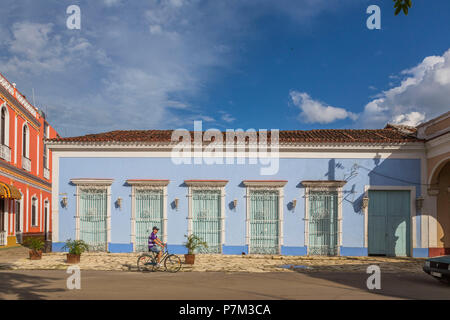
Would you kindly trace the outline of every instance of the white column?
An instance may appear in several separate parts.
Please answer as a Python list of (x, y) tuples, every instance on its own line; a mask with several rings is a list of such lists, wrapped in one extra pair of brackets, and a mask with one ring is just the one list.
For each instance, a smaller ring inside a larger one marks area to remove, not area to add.
[(52, 152), (52, 171), (51, 175), (52, 179), (52, 203), (51, 210), (52, 220), (52, 224), (51, 228), (52, 232), (52, 242), (59, 242), (59, 221), (58, 217), (59, 213), (59, 177), (58, 173), (59, 167), (59, 157), (56, 152)]
[(29, 190), (27, 187), (26, 194), (26, 208), (25, 213), (27, 217), (25, 228), (25, 232), (28, 232), (28, 227), (30, 223), (30, 218), (28, 214), (29, 212)]
[(279, 242), (279, 252), (281, 255), (281, 247), (284, 243), (284, 227), (283, 229), (284, 214), (283, 210), (284, 206), (284, 189), (282, 188), (280, 188), (278, 192), (279, 194), (279, 202), (278, 200), (279, 208), (279, 236), (278, 234)]
[(36, 147), (37, 145), (37, 150), (36, 155), (37, 153), (36, 166), (36, 171), (37, 173), (35, 174), (39, 175), (39, 163), (40, 151), (39, 153), (40, 149), (39, 140), (39, 135), (37, 135), (37, 140)]
[(38, 215), (40, 222), (40, 231), (43, 232), (44, 219), (44, 215), (43, 204), (44, 206), (42, 199), (42, 191), (40, 191), (40, 200), (38, 208)]
[(192, 233), (192, 212), (193, 208), (192, 199), (192, 187), (188, 187), (188, 196), (187, 194), (188, 200), (188, 218), (187, 216), (188, 224), (188, 235), (189, 237)]
[(168, 222), (167, 213), (167, 196), (168, 198), (167, 191), (167, 187), (164, 187), (163, 190), (163, 231), (164, 237), (163, 235), (163, 240), (166, 244), (168, 242), (167, 227), (167, 220)]
[(135, 186), (132, 186), (131, 199), (131, 242), (133, 246), (133, 250), (135, 253), (136, 249), (136, 222), (135, 203)]
[(250, 237), (250, 189), (248, 186), (246, 189), (246, 229), (246, 245), (250, 245), (249, 241)]
[(221, 235), (221, 245), (220, 250), (222, 254), (223, 245), (225, 244), (225, 202), (225, 198), (226, 194), (225, 193), (225, 187), (223, 187), (220, 189), (221, 193)]
[(18, 150), (17, 137), (17, 114), (15, 117), (14, 135), (15, 142), (14, 143), (14, 164), (17, 164), (17, 154)]
[(107, 248), (107, 252), (109, 249), (109, 244), (111, 241), (111, 186), (108, 186), (107, 189), (107, 242), (106, 244)]

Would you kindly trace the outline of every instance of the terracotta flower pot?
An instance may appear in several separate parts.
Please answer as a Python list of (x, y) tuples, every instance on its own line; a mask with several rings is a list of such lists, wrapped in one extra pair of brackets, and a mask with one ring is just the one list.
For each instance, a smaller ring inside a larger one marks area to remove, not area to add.
[(184, 255), (185, 257), (185, 264), (189, 264), (193, 265), (195, 260), (195, 254), (186, 254)]
[(36, 250), (38, 251), (32, 250), (30, 250), (29, 253), (30, 256), (30, 260), (40, 260), (42, 257), (42, 250)]
[(67, 254), (67, 263), (72, 264), (76, 264), (80, 263), (80, 259), (81, 255), (71, 254)]

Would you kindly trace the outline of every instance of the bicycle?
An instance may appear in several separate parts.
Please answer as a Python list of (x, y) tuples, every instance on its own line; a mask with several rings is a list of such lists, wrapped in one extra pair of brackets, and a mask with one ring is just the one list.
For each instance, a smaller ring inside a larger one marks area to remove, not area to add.
[[(169, 272), (174, 273), (178, 272), (181, 268), (181, 260), (178, 256), (174, 254), (170, 254), (166, 246), (163, 251), (160, 262), (160, 265), (164, 265), (165, 271)], [(154, 252), (146, 252), (141, 254), (138, 258), (137, 263), (137, 267), (139, 271), (155, 271), (159, 269), (157, 266), (157, 254)]]

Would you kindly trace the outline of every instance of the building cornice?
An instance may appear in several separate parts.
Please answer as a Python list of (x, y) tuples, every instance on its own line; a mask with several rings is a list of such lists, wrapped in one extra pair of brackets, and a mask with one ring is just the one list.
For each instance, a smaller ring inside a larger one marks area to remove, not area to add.
[(75, 179), (71, 179), (70, 182), (78, 186), (89, 185), (89, 186), (93, 185), (98, 186), (109, 186), (113, 183), (114, 179), (110, 179), (98, 178), (99, 179), (91, 178), (77, 178)]
[(0, 160), (0, 173), (1, 171), (5, 171), (7, 172), (11, 175), (18, 178), (40, 186), (46, 188), (51, 189), (52, 185), (51, 183), (44, 180), (29, 173), (22, 169), (20, 169), (2, 160)]
[(132, 186), (167, 186), (170, 182), (170, 180), (166, 180), (148, 179), (128, 179), (130, 180), (126, 180), (126, 183)]
[[(36, 109), (10, 84), (8, 80), (6, 80), (0, 73), (0, 93), (3, 99), (5, 99), (8, 104), (16, 109), (23, 114), (24, 118), (32, 122), (35, 126), (40, 127), (40, 123), (37, 118), (38, 118), (38, 114)], [(16, 90), (16, 97), (14, 97), (14, 90)]]
[(348, 181), (340, 180), (303, 180), (305, 181), (301, 181), (301, 184), (306, 187), (311, 188), (342, 188), (347, 182)]
[[(423, 142), (392, 143), (320, 143), (308, 142), (310, 143), (280, 143), (278, 147), (278, 152), (318, 151), (316, 150), (334, 150), (357, 151), (366, 150), (371, 152), (378, 151), (382, 152), (391, 151), (425, 151), (425, 146)], [(146, 142), (58, 142), (45, 140), (47, 147), (51, 150), (60, 152), (69, 151), (112, 151), (116, 152), (137, 151), (172, 151), (173, 147), (178, 146), (177, 142), (173, 143), (161, 142), (152, 143)], [(258, 146), (251, 144), (239, 145), (234, 144), (234, 150), (246, 150), (252, 147), (258, 150)], [(209, 147), (207, 143), (204, 143), (203, 148)], [(191, 151), (194, 152), (194, 144), (192, 144)], [(267, 146), (271, 152), (271, 144)], [(223, 150), (227, 151), (225, 143)]]
[(228, 182), (228, 180), (185, 180), (184, 183), (189, 187), (225, 187)]
[(266, 187), (279, 188), (284, 187), (287, 183), (289, 181), (285, 180), (246, 180), (242, 182), (246, 187)]

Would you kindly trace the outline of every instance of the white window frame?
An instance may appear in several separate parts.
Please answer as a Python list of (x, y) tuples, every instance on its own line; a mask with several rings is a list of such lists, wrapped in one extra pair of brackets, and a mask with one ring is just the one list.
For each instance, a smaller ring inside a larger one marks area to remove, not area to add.
[(342, 233), (343, 215), (342, 208), (343, 192), (343, 188), (347, 181), (331, 181), (323, 180), (313, 181), (310, 180), (306, 181), (302, 181), (301, 183), (305, 188), (305, 192), (304, 197), (305, 201), (304, 224), (304, 242), (307, 249), (307, 255), (309, 255), (309, 248), (310, 250), (309, 241), (309, 196), (310, 192), (325, 191), (333, 192), (337, 192), (338, 202), (337, 212), (338, 216), (338, 235), (337, 252), (337, 256), (340, 256), (340, 250), (342, 246)]
[[(39, 227), (39, 200), (36, 194), (33, 194), (31, 198), (31, 223), (31, 227)], [(35, 224), (32, 223), (33, 221), (33, 201), (34, 199), (36, 204), (35, 217)]]
[(284, 207), (284, 188), (288, 181), (282, 180), (265, 181), (263, 180), (259, 181), (255, 180), (248, 180), (242, 182), (246, 188), (246, 243), (250, 252), (250, 214), (251, 210), (250, 205), (250, 195), (251, 191), (256, 190), (266, 190), (277, 191), (279, 199), (278, 200), (279, 219), (278, 242), (278, 253), (281, 254), (281, 248), (284, 243), (284, 227), (283, 229), (284, 215), (283, 209)]
[(114, 180), (115, 179), (71, 179), (70, 182), (76, 185), (76, 214), (75, 218), (76, 224), (75, 225), (76, 240), (80, 240), (80, 213), (79, 211), (80, 205), (79, 201), (80, 191), (81, 188), (92, 188), (105, 189), (107, 194), (107, 215), (106, 219), (107, 227), (107, 231), (106, 250), (109, 251), (109, 244), (111, 241), (111, 186)]
[(223, 246), (225, 243), (225, 197), (226, 195), (225, 190), (228, 180), (185, 180), (184, 182), (188, 187), (188, 196), (187, 194), (188, 202), (188, 236), (192, 235), (193, 225), (193, 209), (192, 196), (194, 190), (219, 190), (221, 199), (221, 218), (220, 216), (221, 224), (221, 231), (220, 252), (223, 253)]
[[(413, 257), (413, 251), (417, 244), (416, 237), (417, 230), (416, 229), (416, 219), (413, 218), (416, 217), (416, 186), (377, 186), (365, 185), (364, 189), (367, 196), (369, 194), (369, 190), (382, 191), (410, 191), (410, 248), (409, 257)], [(368, 248), (368, 213), (369, 205), (364, 210), (364, 248)], [(370, 197), (369, 202), (370, 204)]]
[(24, 216), (23, 218), (24, 206), (23, 208), (24, 204), (23, 198), (24, 196), (20, 189), (19, 191), (21, 195), (21, 199), (19, 200), (15, 200), (15, 204), (14, 209), (15, 209), (14, 213), (16, 214), (17, 213), (16, 210), (17, 203), (21, 204), (20, 205), (20, 210), (19, 215), (20, 213), (19, 226), (19, 231), (16, 231), (16, 223), (17, 219), (15, 217), (14, 225), (15, 223), (14, 234), (17, 235), (17, 232), (22, 233), (23, 233), (23, 222)]
[[(0, 113), (1, 111), (1, 110), (5, 109), (5, 129), (4, 127), (5, 133), (5, 146), (10, 146), (9, 139), (10, 123), (10, 117), (8, 108), (6, 102), (0, 106)], [(0, 130), (3, 130), (3, 128), (0, 128)], [(1, 121), (0, 124), (1, 126)]]
[[(30, 155), (30, 140), (31, 142), (30, 135), (31, 135), (28, 123), (26, 122), (24, 122), (22, 126), (21, 135), (22, 145), (21, 152), (22, 156), (26, 157), (26, 158), (31, 160)], [(26, 155), (23, 154), (23, 143), (25, 143), (25, 141), (23, 135), (23, 131), (26, 126), (27, 130), (27, 134), (26, 149)]]
[(162, 241), (166, 244), (168, 239), (167, 230), (167, 185), (171, 182), (168, 180), (138, 180), (134, 179), (132, 180), (127, 180), (126, 183), (132, 186), (131, 195), (132, 200), (131, 203), (131, 242), (133, 246), (133, 252), (136, 252), (136, 209), (135, 196), (137, 190), (163, 190), (163, 224), (162, 222), (163, 237)]
[[(42, 231), (45, 232), (45, 224), (47, 224), (47, 234), (50, 233), (50, 209), (49, 202), (48, 198), (45, 198), (43, 202), (43, 207), (42, 216), (43, 218)], [(45, 219), (45, 209), (47, 209), (47, 219)]]

